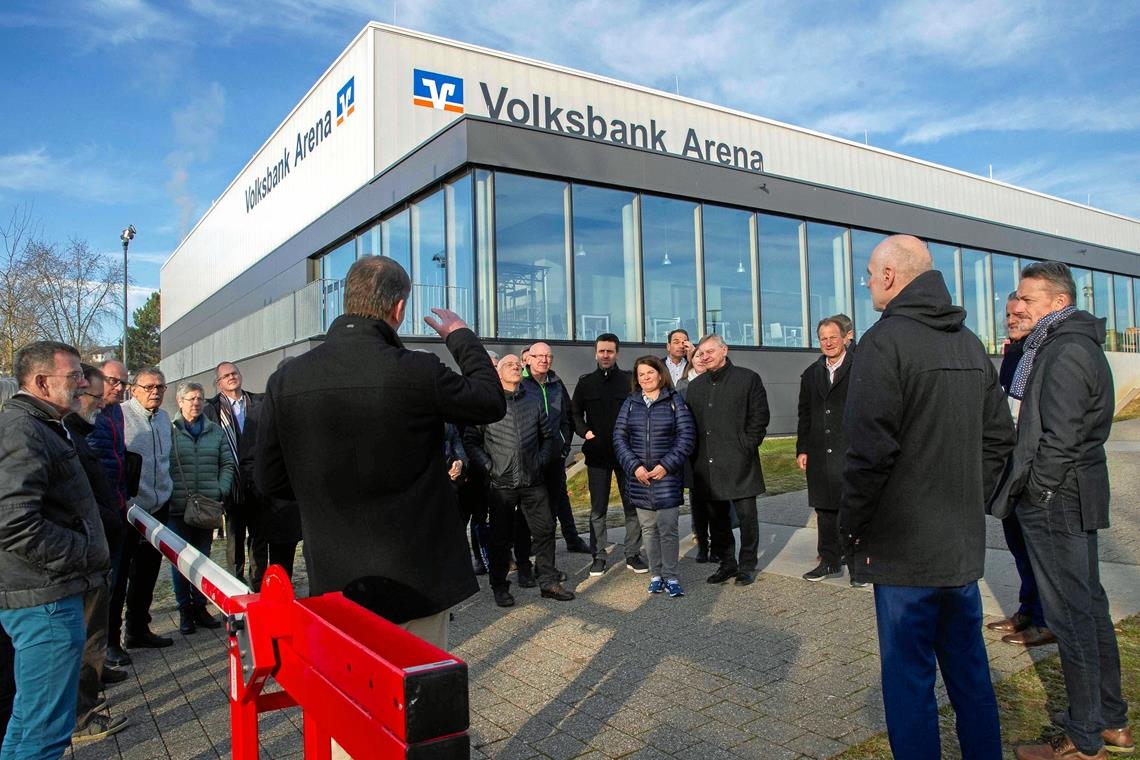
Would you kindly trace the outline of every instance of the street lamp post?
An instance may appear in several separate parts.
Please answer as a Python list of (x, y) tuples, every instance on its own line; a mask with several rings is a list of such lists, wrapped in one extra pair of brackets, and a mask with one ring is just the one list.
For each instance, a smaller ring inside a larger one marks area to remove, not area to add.
[(124, 271), (123, 275), (124, 287), (124, 298), (123, 321), (124, 328), (122, 342), (122, 360), (125, 370), (129, 373), (127, 350), (128, 328), (128, 249), (130, 241), (136, 236), (136, 229), (132, 223), (121, 232), (121, 238), (123, 249), (123, 255)]

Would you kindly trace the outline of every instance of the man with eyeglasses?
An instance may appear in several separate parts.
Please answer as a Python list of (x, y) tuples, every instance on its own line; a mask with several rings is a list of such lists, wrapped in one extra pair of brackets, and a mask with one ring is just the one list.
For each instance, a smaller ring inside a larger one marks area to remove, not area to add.
[(571, 417), (571, 399), (563, 381), (554, 373), (552, 348), (546, 342), (538, 342), (523, 352), (525, 368), (523, 372), (524, 383), (528, 389), (541, 397), (548, 414), (551, 428), (559, 442), (559, 454), (548, 466), (544, 478), (552, 513), (559, 522), (568, 552), (575, 553), (590, 553), (589, 546), (579, 537), (567, 491), (565, 468), (566, 459), (570, 452), (574, 431), (573, 421)]
[[(87, 438), (88, 443), (98, 458), (115, 495), (120, 514), (125, 519), (128, 494), (127, 454), (123, 410), (122, 405), (129, 385), (125, 364), (112, 359), (98, 365), (103, 377), (103, 407), (95, 417), (93, 428)], [(120, 624), (117, 619), (121, 612), (130, 562), (130, 554), (123, 562), (124, 542), (119, 542), (117, 546), (112, 547), (107, 652), (106, 656), (107, 666), (123, 666), (131, 664), (131, 658), (122, 648), (119, 634)], [(115, 600), (116, 592), (119, 596), (117, 615)]]
[[(169, 510), (168, 504), (173, 488), (170, 467), (172, 420), (161, 407), (167, 386), (162, 371), (154, 367), (137, 370), (131, 387), (131, 398), (122, 405), (125, 425), (125, 448), (142, 456), (142, 466), (138, 492), (132, 502), (163, 523), (167, 523)], [(120, 634), (124, 604), (126, 629), (123, 642), (127, 648), (159, 648), (172, 646), (173, 640), (150, 631), (150, 608), (161, 563), (162, 555), (136, 531), (131, 531), (125, 538), (115, 587), (112, 591), (110, 639), (117, 642)]]
[[(84, 618), (86, 638), (80, 674), (76, 715), (77, 723), (72, 742), (77, 745), (100, 740), (118, 732), (128, 725), (124, 715), (113, 716), (108, 712), (106, 701), (101, 699), (102, 685), (125, 681), (129, 677), (125, 671), (105, 666), (109, 603), (109, 588), (105, 579), (99, 585), (88, 590), (84, 596)], [(117, 497), (87, 439), (93, 430), (93, 423), (105, 403), (104, 399), (105, 381), (100, 369), (87, 364), (81, 364), (88, 386), (79, 398), (79, 409), (63, 417), (63, 424), (70, 434), (98, 504), (101, 522), (108, 542), (110, 556), (114, 557), (123, 539), (125, 524), (118, 505)]]
[(75, 725), (79, 676), (85, 637), (84, 592), (104, 582), (109, 566), (109, 553), (95, 497), (62, 418), (79, 407), (79, 400), (87, 386), (76, 348), (52, 340), (26, 345), (17, 352), (13, 368), (21, 388), (0, 410), (0, 625), (13, 643), (15, 700), (4, 738), (4, 757), (60, 758), (69, 745)]

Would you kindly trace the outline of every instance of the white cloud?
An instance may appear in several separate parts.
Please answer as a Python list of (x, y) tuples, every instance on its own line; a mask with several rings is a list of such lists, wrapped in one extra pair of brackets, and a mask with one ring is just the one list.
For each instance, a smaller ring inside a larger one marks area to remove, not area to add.
[(1080, 203), (1088, 203), (1093, 207), (1140, 219), (1140, 152), (1124, 152), (1103, 156), (1094, 161), (1074, 162), (1070, 157), (1050, 156), (1037, 158), (1008, 167), (995, 167), (994, 178), (999, 180)]
[(10, 194), (47, 193), (60, 194), (95, 203), (120, 203), (133, 197), (132, 184), (126, 177), (108, 166), (108, 160), (93, 147), (83, 147), (69, 156), (56, 156), (43, 145), (12, 153), (0, 154), (0, 195), (6, 191)]
[(172, 121), (174, 132), (174, 150), (166, 157), (166, 163), (171, 173), (165, 186), (179, 211), (179, 238), (184, 237), (191, 227), (197, 210), (197, 204), (189, 187), (190, 169), (194, 164), (209, 160), (218, 139), (219, 132), (225, 119), (226, 93), (218, 82), (212, 82), (205, 90), (172, 113)]

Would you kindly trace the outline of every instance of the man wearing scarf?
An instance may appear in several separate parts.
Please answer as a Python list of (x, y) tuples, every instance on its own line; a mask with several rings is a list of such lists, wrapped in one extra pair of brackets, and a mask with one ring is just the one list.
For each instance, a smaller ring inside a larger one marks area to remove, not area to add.
[(1016, 314), (1033, 325), (1010, 388), (1010, 395), (1021, 400), (1017, 441), (1007, 479), (994, 502), (994, 516), (1013, 509), (1022, 527), (1047, 620), (1057, 639), (1069, 706), (1057, 721), (1065, 733), (1050, 744), (1017, 747), (1016, 756), (1021, 760), (1107, 758), (1106, 746), (1114, 752), (1130, 752), (1134, 747), (1127, 724), (1127, 706), (1121, 695), (1120, 659), (1106, 594), (1100, 582), (1097, 531), (1109, 527), (1109, 479), (1103, 444), (1108, 437), (1114, 410), (1113, 379), (1104, 353), (1105, 321), (1075, 307), (1075, 285), (1067, 264), (1049, 261), (1028, 265), (1021, 274)]

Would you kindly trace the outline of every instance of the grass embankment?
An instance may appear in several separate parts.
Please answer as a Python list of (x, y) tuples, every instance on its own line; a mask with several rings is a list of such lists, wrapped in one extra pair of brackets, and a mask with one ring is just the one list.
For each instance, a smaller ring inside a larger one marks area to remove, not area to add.
[(1124, 407), (1119, 414), (1114, 417), (1114, 422), (1118, 422), (1128, 420), (1140, 418), (1140, 396), (1137, 396)]
[[(806, 485), (804, 474), (798, 467), (795, 460), (795, 438), (791, 437), (767, 438), (758, 449), (768, 495), (773, 495), (805, 489)], [(590, 505), (586, 471), (582, 470), (568, 479), (568, 490), (571, 504), (578, 522), (582, 526), (588, 520)], [(620, 504), (620, 499), (615, 482), (611, 486), (610, 505)], [(611, 512), (608, 519), (614, 527), (624, 523), (620, 514)], [(688, 514), (688, 506), (682, 506), (682, 513)]]
[[(1058, 655), (1055, 654), (995, 684), (1004, 746), (1013, 747), (1055, 737), (1061, 732), (1051, 724), (1050, 714), (1061, 711), (1067, 704)], [(1123, 697), (1129, 704), (1129, 722), (1134, 728), (1140, 720), (1140, 614), (1126, 619), (1117, 626), (1120, 653)], [(892, 757), (886, 735), (882, 733), (836, 756), (833, 760), (878, 760)], [(953, 710), (948, 705), (940, 711), (940, 723), (943, 739), (944, 757), (958, 757)]]

